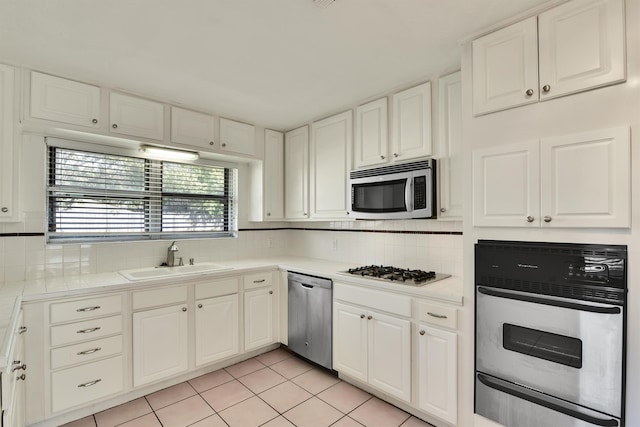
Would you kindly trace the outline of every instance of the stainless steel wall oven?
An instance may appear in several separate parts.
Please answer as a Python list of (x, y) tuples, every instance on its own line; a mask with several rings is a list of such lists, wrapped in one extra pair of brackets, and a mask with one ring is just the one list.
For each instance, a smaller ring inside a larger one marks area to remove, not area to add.
[(475, 249), (476, 310), (475, 325), (475, 413), (510, 427), (573, 427), (604, 426), (619, 427), (624, 425), (626, 308), (626, 246), (497, 241), (480, 240)]

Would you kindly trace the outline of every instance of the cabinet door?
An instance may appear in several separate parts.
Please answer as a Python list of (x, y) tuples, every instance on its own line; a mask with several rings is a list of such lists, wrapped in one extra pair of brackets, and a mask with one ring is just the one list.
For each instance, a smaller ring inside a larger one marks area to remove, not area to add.
[(171, 107), (171, 142), (199, 147), (209, 151), (214, 148), (215, 122), (213, 116), (197, 112), (182, 109), (175, 107)]
[(462, 153), (462, 110), (461, 73), (457, 72), (444, 77), (439, 80), (439, 136), (441, 157), (439, 161), (438, 166), (440, 176), (439, 185), (440, 206), (439, 211), (439, 218), (446, 219), (461, 219), (463, 212), (463, 177), (464, 173)]
[(540, 99), (547, 99), (625, 80), (625, 29), (623, 0), (579, 0), (565, 3), (539, 15), (539, 30)]
[(14, 68), (0, 64), (0, 221), (16, 219), (17, 206), (16, 203), (17, 192), (14, 186), (14, 166), (15, 162), (14, 155), (14, 130), (13, 126), (14, 88)]
[(419, 325), (418, 346), (418, 406), (423, 410), (455, 425), (457, 421), (457, 334), (423, 325)]
[(431, 155), (432, 151), (431, 120), (431, 86), (429, 82), (393, 95), (393, 137), (392, 160), (406, 160)]
[(274, 300), (272, 287), (265, 287), (244, 293), (244, 320), (245, 352), (273, 342), (273, 324), (274, 320), (273, 313), (273, 306)]
[(537, 17), (533, 17), (472, 41), (473, 69), (473, 113), (477, 115), (531, 103), (538, 102), (538, 57), (537, 34)]
[(473, 151), (473, 217), (475, 226), (539, 226), (540, 196), (539, 145), (538, 141), (533, 141)]
[(630, 139), (628, 128), (624, 127), (545, 139), (541, 141), (540, 170), (541, 178), (541, 215), (543, 219), (542, 225), (546, 227), (630, 227), (631, 213)]
[(400, 399), (407, 401), (411, 401), (411, 339), (410, 335), (411, 327), (410, 321), (370, 311), (367, 315), (368, 333), (368, 372), (370, 384)]
[(251, 125), (222, 118), (220, 120), (220, 144), (219, 151), (223, 153), (244, 155), (253, 157), (257, 154), (255, 138), (255, 128)]
[(164, 105), (160, 103), (115, 92), (111, 92), (110, 97), (110, 128), (111, 132), (125, 135), (141, 137), (158, 140), (163, 140), (164, 134)]
[(388, 156), (388, 125), (387, 98), (383, 98), (358, 107), (356, 111), (354, 154), (354, 164), (355, 168), (383, 164), (389, 161)]
[(181, 304), (173, 306), (133, 313), (133, 384), (137, 386), (162, 379), (186, 370), (188, 365), (187, 329), (188, 321), (188, 315), (186, 311), (186, 305)]
[(92, 128), (100, 128), (100, 88), (95, 86), (64, 79), (35, 72), (31, 72), (30, 113), (32, 117)]
[(334, 303), (333, 348), (333, 368), (337, 371), (366, 382), (368, 378), (367, 363), (367, 323), (365, 310), (357, 307), (336, 302)]
[(308, 126), (304, 126), (285, 134), (285, 215), (287, 219), (304, 219), (308, 218), (309, 188), (308, 184), (309, 170), (309, 135)]
[(264, 220), (282, 220), (284, 217), (284, 148), (284, 135), (280, 132), (265, 130), (265, 149), (263, 179), (263, 192)]
[(196, 365), (198, 366), (220, 360), (238, 354), (239, 350), (239, 327), (238, 294), (229, 295), (197, 301), (195, 317), (195, 331)]
[(347, 180), (351, 163), (352, 135), (352, 112), (349, 111), (312, 124), (311, 129), (312, 134), (311, 141), (310, 166), (310, 202), (311, 214), (313, 218), (346, 218), (348, 209), (347, 200)]

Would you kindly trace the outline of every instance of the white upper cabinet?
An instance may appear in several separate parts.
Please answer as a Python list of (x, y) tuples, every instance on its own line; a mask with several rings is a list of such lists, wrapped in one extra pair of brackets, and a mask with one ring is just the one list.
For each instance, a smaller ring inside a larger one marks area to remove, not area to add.
[(215, 144), (215, 120), (213, 116), (176, 107), (171, 107), (171, 142), (173, 143), (189, 145), (202, 148), (209, 151), (213, 149)]
[(475, 115), (496, 111), (582, 91), (589, 89), (619, 82), (625, 80), (625, 58), (624, 9), (623, 0), (572, 0), (533, 17), (477, 39), (473, 41), (473, 106)]
[(473, 104), (474, 114), (480, 114), (535, 102), (538, 98), (538, 71), (537, 22), (535, 16), (524, 21), (517, 23), (473, 41)]
[(551, 98), (625, 80), (625, 41), (623, 0), (576, 0), (559, 6), (539, 15), (538, 23), (539, 33), (539, 43), (541, 99)]
[(354, 157), (354, 167), (358, 168), (375, 165), (383, 164), (389, 161), (388, 150), (388, 118), (387, 97), (356, 107), (355, 130)]
[(352, 111), (348, 111), (311, 124), (310, 169), (310, 201), (311, 217), (316, 218), (346, 218), (348, 214), (348, 205), (347, 180), (350, 169), (351, 161), (352, 135)]
[(284, 217), (284, 188), (285, 184), (284, 179), (284, 135), (280, 132), (269, 130), (265, 130), (265, 142), (263, 172), (263, 202), (264, 220), (282, 220)]
[(628, 128), (615, 128), (544, 139), (527, 143), (513, 144), (473, 152), (474, 226), (497, 226), (626, 228), (630, 227), (631, 203), (630, 141)]
[(73, 81), (36, 72), (31, 72), (30, 115), (35, 118), (43, 119), (92, 128), (97, 128), (101, 126), (100, 91), (99, 87)]
[(110, 92), (110, 132), (131, 136), (147, 138), (157, 140), (163, 140), (164, 136), (164, 105), (156, 102), (116, 92)]
[(220, 120), (220, 145), (218, 148), (218, 152), (230, 154), (238, 154), (251, 157), (255, 156), (257, 152), (255, 136), (255, 128), (251, 125), (222, 118)]
[(439, 176), (439, 189), (440, 205), (438, 217), (442, 219), (461, 219), (463, 214), (463, 179), (464, 173), (462, 153), (462, 98), (461, 73), (457, 72), (439, 79), (439, 141), (441, 157), (438, 162)]
[(285, 217), (288, 219), (308, 219), (309, 205), (309, 134), (308, 125), (303, 127), (290, 131), (285, 134)]
[(393, 95), (393, 117), (392, 160), (405, 160), (432, 155), (431, 121), (431, 88), (430, 81)]
[(0, 221), (16, 220), (17, 211), (17, 198), (18, 192), (15, 183), (15, 164), (14, 123), (14, 71), (13, 67), (0, 64)]

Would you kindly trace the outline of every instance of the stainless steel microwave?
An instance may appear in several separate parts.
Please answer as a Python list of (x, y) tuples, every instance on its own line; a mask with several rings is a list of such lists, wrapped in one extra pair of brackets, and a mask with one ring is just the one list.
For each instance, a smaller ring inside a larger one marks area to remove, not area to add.
[(428, 159), (421, 161), (387, 166), (350, 172), (349, 183), (351, 198), (349, 208), (350, 216), (357, 219), (400, 219), (423, 218), (436, 218), (435, 159)]

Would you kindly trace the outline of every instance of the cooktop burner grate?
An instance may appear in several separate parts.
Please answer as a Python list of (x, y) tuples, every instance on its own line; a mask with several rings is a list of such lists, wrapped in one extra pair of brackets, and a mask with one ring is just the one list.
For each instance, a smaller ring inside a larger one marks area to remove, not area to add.
[(421, 285), (450, 276), (437, 274), (433, 271), (427, 271), (416, 269), (406, 269), (389, 266), (377, 265), (364, 266), (349, 269), (344, 273), (377, 279), (390, 282), (398, 282), (403, 284), (416, 285)]

